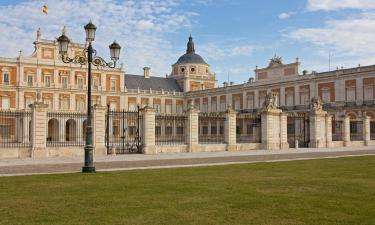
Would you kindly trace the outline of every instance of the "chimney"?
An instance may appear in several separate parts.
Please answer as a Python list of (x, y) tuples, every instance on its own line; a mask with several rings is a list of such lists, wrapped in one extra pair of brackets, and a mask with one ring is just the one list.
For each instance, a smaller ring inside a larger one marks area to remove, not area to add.
[(143, 68), (144, 72), (144, 78), (149, 78), (150, 76), (150, 68), (149, 67), (145, 67)]
[(234, 85), (234, 82), (230, 82), (230, 86)]
[(228, 83), (227, 82), (223, 82), (223, 86), (226, 87), (228, 86)]

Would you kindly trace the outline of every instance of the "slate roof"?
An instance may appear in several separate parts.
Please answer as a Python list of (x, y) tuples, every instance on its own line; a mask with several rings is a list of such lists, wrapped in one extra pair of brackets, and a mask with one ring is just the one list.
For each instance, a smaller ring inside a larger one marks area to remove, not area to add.
[(134, 89), (149, 90), (150, 88), (153, 90), (158, 90), (182, 92), (182, 90), (175, 79), (172, 78), (154, 77), (145, 78), (143, 75), (137, 75), (125, 74), (125, 85), (127, 89)]
[(193, 39), (191, 35), (190, 35), (188, 43), (187, 42), (187, 47), (186, 54), (182, 55), (174, 65), (181, 64), (185, 64), (189, 63), (196, 64), (204, 64), (208, 65), (205, 61), (200, 55), (195, 53), (195, 49)]

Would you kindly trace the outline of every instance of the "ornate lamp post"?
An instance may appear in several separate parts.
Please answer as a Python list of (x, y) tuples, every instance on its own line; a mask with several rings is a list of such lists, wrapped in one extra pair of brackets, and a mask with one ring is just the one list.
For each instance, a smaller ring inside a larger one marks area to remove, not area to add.
[(66, 63), (73, 63), (83, 65), (87, 65), (88, 71), (87, 98), (87, 123), (84, 152), (85, 151), (84, 161), (84, 165), (82, 168), (82, 172), (95, 172), (95, 168), (93, 162), (93, 149), (92, 126), (91, 101), (91, 66), (114, 68), (116, 67), (116, 63), (119, 59), (121, 47), (115, 40), (109, 47), (110, 51), (110, 55), (112, 62), (107, 62), (102, 58), (96, 55), (96, 51), (93, 49), (92, 44), (95, 38), (95, 33), (97, 28), (91, 21), (84, 27), (86, 34), (86, 40), (88, 43), (88, 47), (84, 49), (81, 53), (71, 58), (67, 55), (70, 39), (66, 36), (65, 29), (63, 31), (61, 36), (57, 39), (59, 46), (59, 53), (63, 62)]

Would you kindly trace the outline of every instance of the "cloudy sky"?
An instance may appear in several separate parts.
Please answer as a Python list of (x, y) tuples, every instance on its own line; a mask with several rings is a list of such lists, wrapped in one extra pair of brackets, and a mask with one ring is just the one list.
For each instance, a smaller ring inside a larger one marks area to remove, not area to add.
[[(123, 46), (120, 62), (124, 63), (127, 73), (141, 74), (144, 66), (150, 66), (152, 75), (163, 76), (171, 71), (171, 65), (185, 52), (188, 35), (192, 31), (197, 51), (211, 66), (211, 70), (216, 73), (220, 83), (228, 79), (241, 84), (254, 74), (253, 70), (256, 65), (263, 67), (267, 65), (271, 57), (276, 54), (283, 57), (285, 63), (294, 62), (297, 56), (302, 62), (302, 69), (324, 71), (329, 70), (329, 58), (331, 58), (331, 68), (375, 64), (375, 0), (169, 0), (131, 1), (109, 0), (0, 0), (0, 55), (6, 57), (15, 57), (21, 49), (24, 54), (30, 54), (33, 49), (32, 43), (35, 39), (35, 32), (40, 26), (43, 38), (50, 39), (56, 38), (61, 32), (63, 25), (67, 27), (69, 37), (76, 42), (82, 42), (84, 38), (83, 26), (91, 19), (98, 27), (95, 47), (101, 56), (108, 56), (108, 46), (114, 39)], [(43, 4), (49, 7), (49, 14), (45, 15), (40, 11)]]

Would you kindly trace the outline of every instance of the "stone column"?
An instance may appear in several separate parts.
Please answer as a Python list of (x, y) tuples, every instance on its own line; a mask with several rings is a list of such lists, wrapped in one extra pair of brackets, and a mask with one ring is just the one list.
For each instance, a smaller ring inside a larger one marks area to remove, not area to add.
[(327, 114), (325, 118), (325, 126), (326, 130), (325, 128), (326, 138), (326, 147), (329, 148), (333, 147), (332, 136), (332, 116)]
[(187, 141), (189, 152), (193, 152), (198, 150), (199, 148), (198, 144), (199, 144), (198, 132), (199, 126), (199, 110), (195, 109), (193, 104), (190, 104), (187, 113), (188, 122), (187, 125)]
[(289, 145), (287, 137), (287, 114), (283, 112), (280, 115), (280, 149), (289, 149)]
[(232, 108), (228, 108), (228, 109), (226, 112), (226, 116), (224, 133), (225, 137), (225, 142), (227, 145), (227, 151), (236, 151), (236, 110), (235, 112)]
[(155, 142), (155, 110), (148, 106), (144, 108), (143, 113), (143, 120), (144, 118), (143, 125), (143, 136), (144, 140), (143, 141), (144, 146), (143, 151), (144, 154), (157, 154)]
[(371, 139), (370, 138), (370, 117), (365, 114), (363, 120), (363, 135), (364, 145), (367, 146), (369, 145)]
[(345, 116), (344, 119), (343, 126), (343, 130), (342, 132), (343, 136), (344, 146), (349, 146), (351, 141), (350, 138), (350, 118), (349, 116)]
[(280, 115), (282, 111), (279, 109), (264, 109), (261, 114), (261, 133), (262, 149), (269, 150), (274, 150), (279, 149), (280, 145), (280, 130), (281, 132), (280, 125)]
[(326, 147), (326, 126), (325, 128), (326, 122), (326, 118), (327, 112), (326, 112), (322, 110), (311, 110), (310, 115), (309, 125), (310, 129), (310, 140), (309, 147), (314, 148), (322, 148)]
[(40, 99), (31, 106), (32, 112), (31, 127), (32, 131), (31, 133), (32, 151), (31, 156), (32, 154), (32, 158), (44, 158), (48, 157), (48, 152), (46, 148), (47, 128), (48, 130), (47, 117), (47, 111), (48, 105), (43, 103)]
[(92, 107), (93, 117), (93, 136), (94, 144), (93, 142), (95, 156), (106, 155), (107, 153), (105, 143), (105, 135), (106, 129), (105, 125), (106, 115), (106, 107), (99, 105), (95, 105)]

